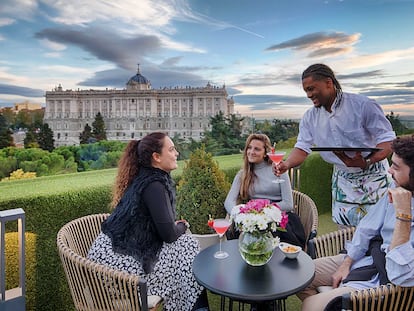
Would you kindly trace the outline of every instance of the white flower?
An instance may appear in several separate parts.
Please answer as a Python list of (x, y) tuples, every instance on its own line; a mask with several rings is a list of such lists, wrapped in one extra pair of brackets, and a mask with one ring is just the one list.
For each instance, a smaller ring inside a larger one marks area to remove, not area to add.
[(281, 211), (278, 205), (267, 200), (263, 199), (258, 199), (254, 200), (251, 200), (245, 204), (240, 204), (233, 207), (230, 216), (230, 220), (233, 221), (238, 228), (245, 232), (264, 231), (276, 231), (280, 226), (285, 227), (287, 220), (287, 215)]

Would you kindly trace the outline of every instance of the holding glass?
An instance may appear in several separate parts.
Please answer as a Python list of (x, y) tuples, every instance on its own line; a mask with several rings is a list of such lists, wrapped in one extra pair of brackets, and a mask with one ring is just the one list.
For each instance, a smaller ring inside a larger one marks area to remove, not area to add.
[[(275, 152), (273, 149), (272, 152), (267, 153), (268, 157), (277, 165), (278, 164), (282, 161), (284, 156), (285, 156), (286, 152)], [(281, 183), (286, 181), (280, 178), (280, 177), (276, 175), (276, 179), (273, 181), (271, 182), (277, 183)]]
[(223, 252), (221, 247), (222, 239), (223, 236), (231, 224), (229, 220), (225, 219), (215, 219), (213, 225), (213, 227), (220, 238), (220, 246), (219, 251), (217, 251), (214, 255), (215, 258), (222, 259), (226, 258), (230, 255), (226, 252), (224, 250)]

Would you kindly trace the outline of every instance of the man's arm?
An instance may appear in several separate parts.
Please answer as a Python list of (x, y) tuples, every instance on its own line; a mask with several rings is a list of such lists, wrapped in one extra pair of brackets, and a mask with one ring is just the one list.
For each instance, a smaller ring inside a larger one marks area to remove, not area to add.
[(410, 241), (412, 222), (411, 202), (412, 194), (411, 192), (401, 187), (389, 190), (389, 197), (394, 206), (396, 218), (391, 243), (386, 258), (386, 268), (388, 277), (391, 282), (397, 285), (404, 286), (414, 286), (414, 249)]
[(273, 171), (276, 175), (280, 175), (282, 174), (291, 168), (298, 166), (303, 163), (306, 158), (309, 155), (303, 150), (295, 147), (289, 155), (287, 159), (285, 161), (281, 161), (278, 165), (273, 165)]
[(389, 189), (389, 198), (395, 209), (396, 216), (396, 220), (393, 234), (391, 243), (389, 249), (390, 250), (409, 241), (410, 239), (412, 216), (411, 207), (411, 203), (412, 193), (409, 191), (401, 187), (396, 187), (398, 188)]
[(361, 153), (357, 152), (355, 156), (351, 158), (344, 153), (346, 152), (340, 151), (334, 151), (335, 155), (348, 167), (358, 167), (362, 169), (366, 169), (369, 165), (382, 160), (389, 156), (391, 153), (391, 141), (385, 142), (380, 143), (375, 147), (383, 150), (381, 150), (376, 152), (366, 158), (362, 157)]

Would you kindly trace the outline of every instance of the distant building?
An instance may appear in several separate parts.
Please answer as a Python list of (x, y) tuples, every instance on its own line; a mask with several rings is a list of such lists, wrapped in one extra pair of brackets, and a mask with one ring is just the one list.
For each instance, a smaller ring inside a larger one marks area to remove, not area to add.
[(222, 112), (227, 116), (234, 113), (234, 100), (228, 96), (225, 86), (219, 87), (213, 86), (209, 83), (204, 87), (183, 87), (152, 89), (150, 81), (140, 74), (139, 66), (136, 75), (130, 78), (126, 85), (126, 89), (118, 90), (114, 89), (98, 90), (63, 90), (61, 85), (51, 91), (46, 91), (46, 106), (44, 118), (44, 123), (48, 123), (54, 134), (55, 146), (70, 145), (78, 145), (80, 135), (87, 124), (91, 127), (97, 113), (100, 112), (104, 120), (108, 140), (128, 141), (132, 139), (139, 139), (149, 133), (155, 131), (165, 132), (171, 137), (178, 135), (184, 139), (200, 140), (204, 131), (209, 130), (210, 117)]
[(41, 104), (31, 103), (27, 101), (20, 103), (15, 103), (14, 106), (13, 111), (17, 114), (19, 111), (24, 110), (37, 110), (42, 109), (42, 105)]

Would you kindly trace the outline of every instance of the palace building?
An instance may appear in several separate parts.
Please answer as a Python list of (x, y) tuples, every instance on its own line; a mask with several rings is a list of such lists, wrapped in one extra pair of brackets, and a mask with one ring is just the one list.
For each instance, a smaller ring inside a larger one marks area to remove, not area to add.
[(214, 86), (209, 83), (204, 87), (183, 87), (152, 89), (150, 81), (141, 74), (138, 66), (137, 74), (129, 79), (125, 89), (119, 90), (115, 89), (97, 90), (63, 90), (61, 85), (52, 90), (46, 92), (46, 104), (44, 120), (54, 132), (55, 146), (79, 145), (79, 136), (87, 123), (91, 128), (96, 116), (100, 112), (104, 120), (107, 139), (112, 140), (127, 141), (140, 138), (151, 132), (158, 131), (166, 132), (170, 137), (179, 136), (184, 139), (201, 140), (203, 132), (210, 129), (210, 118), (221, 112), (226, 116), (234, 113), (234, 100), (228, 96), (225, 86), (220, 87)]

